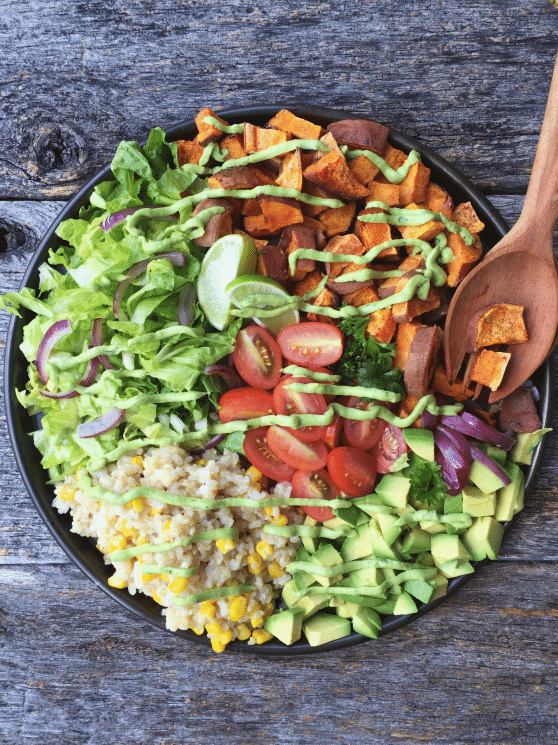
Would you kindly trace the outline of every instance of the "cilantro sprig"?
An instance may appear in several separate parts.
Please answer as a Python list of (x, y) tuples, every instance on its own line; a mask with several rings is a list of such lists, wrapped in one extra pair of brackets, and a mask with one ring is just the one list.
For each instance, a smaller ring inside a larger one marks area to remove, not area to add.
[(405, 474), (410, 480), (409, 496), (418, 501), (431, 507), (435, 507), (445, 498), (447, 487), (441, 473), (440, 467), (436, 462), (423, 459), (415, 456), (411, 461), (411, 465)]

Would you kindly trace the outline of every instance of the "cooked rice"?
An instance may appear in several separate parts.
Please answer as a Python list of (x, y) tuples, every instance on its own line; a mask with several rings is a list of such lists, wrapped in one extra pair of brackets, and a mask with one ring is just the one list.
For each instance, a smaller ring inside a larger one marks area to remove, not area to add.
[[(123, 506), (117, 506), (88, 497), (77, 485), (76, 477), (72, 476), (56, 487), (55, 508), (62, 513), (71, 512), (72, 530), (80, 535), (95, 538), (107, 564), (111, 564), (110, 551), (149, 543), (167, 543), (201, 531), (236, 526), (240, 531), (239, 538), (231, 542), (203, 541), (161, 553), (146, 553), (134, 558), (114, 563), (115, 572), (108, 582), (114, 587), (127, 588), (132, 595), (140, 591), (152, 597), (162, 606), (168, 630), (191, 629), (198, 634), (208, 632), (215, 651), (222, 651), (228, 642), (238, 638), (251, 644), (264, 642), (271, 637), (263, 629), (264, 620), (274, 611), (274, 601), (290, 576), (284, 569), (295, 558), (300, 539), (276, 536), (262, 532), (265, 524), (300, 524), (304, 518), (299, 509), (286, 507), (248, 508), (244, 507), (224, 508), (210, 511), (167, 505), (150, 498), (140, 498)], [(227, 451), (221, 455), (214, 450), (207, 451), (202, 459), (196, 459), (177, 445), (129, 453), (110, 466), (91, 474), (92, 482), (116, 494), (123, 494), (135, 486), (153, 487), (177, 495), (210, 499), (241, 496), (256, 501), (272, 496), (289, 497), (291, 483), (278, 483), (272, 494), (262, 491), (259, 482), (242, 468), (238, 454)], [(244, 583), (255, 585), (257, 589), (243, 596), (223, 598), (187, 606), (176, 606), (173, 599), (212, 588)], [(199, 565), (198, 573), (181, 582), (168, 575), (142, 572), (142, 564), (156, 564), (161, 567), (189, 568)]]

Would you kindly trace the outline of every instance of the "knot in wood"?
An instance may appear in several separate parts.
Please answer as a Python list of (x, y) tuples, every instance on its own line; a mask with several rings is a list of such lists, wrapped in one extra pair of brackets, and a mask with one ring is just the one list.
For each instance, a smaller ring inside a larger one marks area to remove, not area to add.
[(21, 253), (20, 249), (25, 245), (27, 237), (23, 229), (19, 226), (0, 217), (0, 254), (12, 254)]
[(81, 162), (81, 145), (75, 133), (63, 126), (52, 125), (47, 127), (43, 127), (33, 146), (34, 153), (38, 167), (41, 173), (73, 169)]

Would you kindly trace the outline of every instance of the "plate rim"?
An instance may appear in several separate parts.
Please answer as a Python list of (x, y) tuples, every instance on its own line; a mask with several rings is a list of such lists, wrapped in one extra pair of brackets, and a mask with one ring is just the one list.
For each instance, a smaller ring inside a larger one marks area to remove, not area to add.
[[(29, 458), (37, 454), (30, 436), (32, 417), (20, 405), (15, 396), (17, 371), (28, 366), (18, 348), (27, 313), (23, 313), (23, 318), (11, 317), (6, 341), (4, 387), (6, 415), (8, 431), (17, 466), (31, 500), (50, 533), (68, 557), (97, 587), (123, 607), (151, 625), (173, 636), (211, 648), (207, 634), (198, 636), (191, 630), (169, 631), (160, 607), (147, 595), (112, 588), (107, 582), (108, 572), (98, 571), (106, 568), (100, 552), (92, 546), (90, 540), (70, 531), (63, 523), (69, 523), (69, 515), (58, 513), (52, 506), (52, 495), (49, 501), (36, 486), (29, 472)], [(421, 161), (444, 177), (438, 181), (452, 180), (452, 198), (459, 190), (471, 202), (493, 236), (492, 244), (510, 229), (503, 217), (482, 192), (452, 164), (427, 145), (387, 124), (390, 132), (389, 138), (394, 145), (406, 150), (417, 149), (421, 154)], [(307, 105), (279, 104), (274, 105), (233, 107), (215, 113), (230, 122), (255, 121), (266, 122), (281, 109), (286, 108), (298, 116), (327, 123), (341, 119), (360, 119), (364, 117), (342, 110)], [(37, 280), (39, 265), (45, 261), (49, 249), (58, 239), (54, 232), (59, 223), (75, 215), (98, 183), (113, 177), (109, 164), (102, 169), (72, 197), (53, 221), (39, 243), (23, 276), (20, 289)], [(315, 647), (301, 641), (290, 647), (269, 642), (264, 645), (250, 645), (236, 640), (226, 647), (226, 652), (252, 654), (270, 657), (287, 657), (330, 652), (372, 640), (353, 631), (349, 636)], [(487, 563), (486, 559), (474, 564), (476, 572), (450, 580), (447, 593), (439, 599), (420, 606), (416, 613), (389, 618), (384, 623), (380, 636), (384, 636), (414, 621), (432, 610), (454, 594)], [(549, 426), (554, 406), (554, 392), (555, 364), (551, 355), (536, 373), (540, 377), (541, 419), (543, 428)], [(548, 438), (544, 437), (536, 449), (526, 477), (526, 498), (532, 491), (543, 461)], [(194, 119), (187, 119), (164, 129), (167, 141), (193, 137), (197, 130)], [(504, 537), (509, 533), (521, 513), (517, 513), (505, 526)], [(29, 452), (25, 452), (23, 434), (29, 438)], [(41, 485), (43, 491), (48, 485), (47, 477)]]

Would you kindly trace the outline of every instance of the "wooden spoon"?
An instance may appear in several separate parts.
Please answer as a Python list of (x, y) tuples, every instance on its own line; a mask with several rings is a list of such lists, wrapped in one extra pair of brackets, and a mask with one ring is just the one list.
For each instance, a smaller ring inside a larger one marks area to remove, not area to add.
[(499, 401), (524, 383), (545, 360), (553, 349), (558, 327), (558, 279), (553, 250), (553, 231), (558, 215), (558, 61), (557, 57), (539, 141), (523, 208), (520, 217), (510, 232), (489, 251), (481, 263), (474, 268), (456, 290), (448, 311), (444, 334), (446, 370), (450, 382), (456, 378), (465, 356), (469, 320), (475, 312), (491, 304), (503, 302), (524, 306), (524, 318), (529, 338), (528, 342), (510, 346), (511, 357), (501, 384), (489, 397), (490, 404)]

